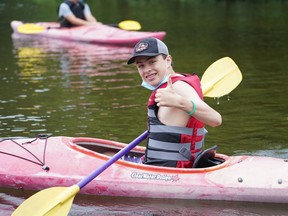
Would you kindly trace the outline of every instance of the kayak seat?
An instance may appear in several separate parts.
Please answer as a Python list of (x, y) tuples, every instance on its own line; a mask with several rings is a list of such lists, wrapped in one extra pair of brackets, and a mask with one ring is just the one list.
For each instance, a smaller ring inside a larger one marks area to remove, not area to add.
[(195, 160), (192, 168), (204, 168), (218, 165), (224, 162), (224, 160), (219, 158), (215, 158), (216, 151), (218, 147), (218, 146), (214, 145), (216, 146), (214, 146), (203, 151)]

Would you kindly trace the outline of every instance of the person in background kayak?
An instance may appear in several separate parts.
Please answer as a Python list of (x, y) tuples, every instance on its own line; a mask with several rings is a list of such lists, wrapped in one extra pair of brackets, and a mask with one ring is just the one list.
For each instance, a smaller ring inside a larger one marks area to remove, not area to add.
[(61, 3), (58, 9), (58, 15), (61, 28), (62, 27), (72, 27), (86, 25), (94, 25), (98, 23), (96, 19), (92, 14), (88, 5), (82, 0), (65, 0), (65, 1)]
[(172, 64), (172, 58), (168, 51), (167, 46), (161, 41), (155, 38), (147, 38), (140, 41), (135, 45), (132, 56), (127, 63), (130, 64), (135, 63), (142, 80), (142, 86), (153, 91), (148, 102), (148, 137), (145, 156), (143, 164), (182, 168), (191, 168), (195, 159), (202, 151), (204, 141), (205, 131), (204, 124), (214, 127), (218, 126), (222, 124), (222, 118), (220, 114), (203, 101), (203, 96), (199, 77), (195, 74), (181, 74), (174, 71)]

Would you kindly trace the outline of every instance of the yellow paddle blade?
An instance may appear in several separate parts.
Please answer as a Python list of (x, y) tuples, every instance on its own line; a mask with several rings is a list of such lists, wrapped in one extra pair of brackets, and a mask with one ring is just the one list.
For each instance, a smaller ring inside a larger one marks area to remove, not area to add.
[(118, 25), (119, 28), (126, 30), (140, 30), (141, 28), (141, 26), (139, 22), (132, 20), (127, 20), (120, 22)]
[(46, 28), (42, 26), (37, 25), (37, 24), (30, 23), (27, 23), (20, 25), (17, 29), (19, 33), (26, 34), (35, 34), (40, 33), (44, 31), (45, 31)]
[(39, 192), (30, 197), (26, 200), (13, 212), (12, 216), (63, 216), (68, 215), (73, 202), (74, 197), (78, 193), (80, 189), (78, 185), (74, 185), (70, 187), (55, 187), (46, 189)]
[(232, 59), (228, 57), (225, 57), (218, 60), (208, 67), (204, 73), (201, 79), (202, 90), (205, 97), (220, 97), (228, 94), (237, 87), (242, 80), (242, 75), (240, 70), (236, 64)]

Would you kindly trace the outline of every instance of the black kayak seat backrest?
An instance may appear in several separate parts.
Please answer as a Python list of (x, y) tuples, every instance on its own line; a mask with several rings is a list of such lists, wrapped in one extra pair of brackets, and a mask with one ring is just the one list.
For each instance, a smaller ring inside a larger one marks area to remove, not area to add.
[(221, 162), (225, 162), (223, 160), (216, 158), (215, 157), (215, 156), (218, 146), (215, 145), (215, 146), (209, 148), (203, 151), (195, 160), (192, 168), (204, 168), (213, 166), (223, 163)]

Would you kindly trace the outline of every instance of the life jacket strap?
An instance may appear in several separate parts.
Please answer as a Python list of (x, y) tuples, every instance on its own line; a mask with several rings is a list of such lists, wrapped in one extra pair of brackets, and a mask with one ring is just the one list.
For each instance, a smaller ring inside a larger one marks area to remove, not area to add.
[[(152, 139), (149, 139), (149, 142), (147, 152), (147, 157), (151, 158), (155, 158), (159, 159), (177, 161), (190, 161), (192, 158), (191, 149), (191, 143), (180, 143), (164, 142)], [(203, 141), (200, 141), (195, 143), (195, 151), (194, 158), (196, 158), (201, 152), (201, 150), (203, 145)]]

